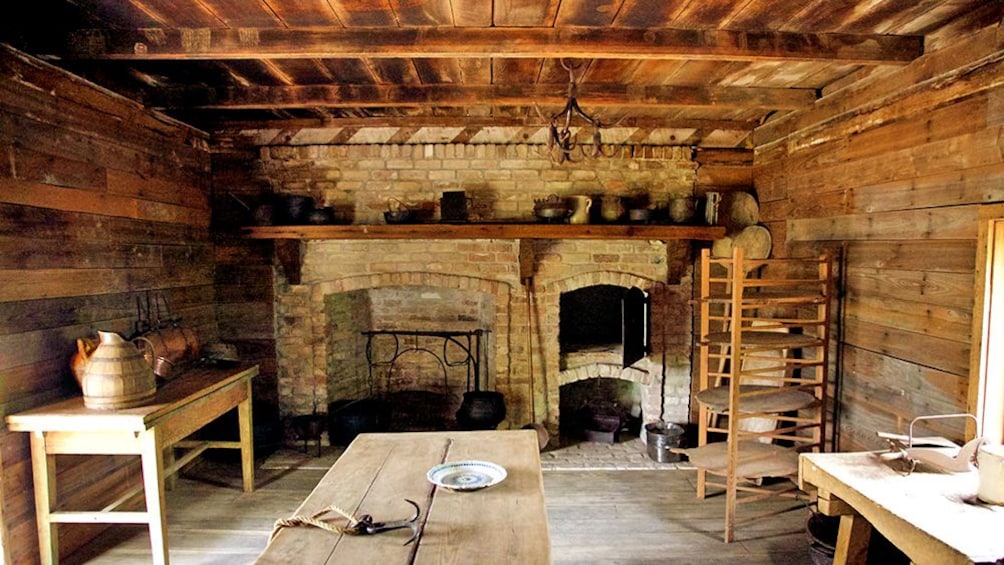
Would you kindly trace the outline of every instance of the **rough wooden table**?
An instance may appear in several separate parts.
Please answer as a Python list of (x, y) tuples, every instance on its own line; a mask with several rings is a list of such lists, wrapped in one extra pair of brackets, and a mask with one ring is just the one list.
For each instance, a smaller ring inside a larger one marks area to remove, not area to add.
[[(365, 563), (396, 564), (495, 563), (550, 564), (550, 546), (536, 433), (531, 430), (501, 431), (364, 434), (357, 437), (298, 509), (296, 515), (312, 515), (330, 504), (357, 516), (370, 515), (378, 522), (410, 517), (412, 510), (404, 499), (414, 500), (423, 512), (417, 523), (420, 529), (417, 543), (402, 545), (412, 533), (406, 529), (365, 536), (342, 535), (311, 527), (289, 527), (281, 529), (259, 558), (258, 564), (303, 564)], [(468, 460), (488, 461), (505, 467), (509, 476), (499, 484), (478, 491), (458, 492), (437, 487), (426, 479), (427, 470), (440, 463)], [(346, 521), (331, 512), (323, 517), (336, 519), (331, 524), (344, 525)]]
[(950, 474), (919, 470), (907, 475), (880, 459), (876, 453), (821, 453), (801, 454), (799, 462), (799, 477), (802, 488), (817, 487), (820, 511), (826, 515), (841, 517), (834, 563), (864, 563), (872, 526), (879, 531), (917, 564), (993, 563), (1004, 557), (1004, 506), (985, 505), (976, 499), (978, 476), (976, 472)]
[[(140, 407), (118, 410), (97, 410), (85, 408), (82, 396), (8, 416), (7, 421), (10, 431), (29, 432), (41, 563), (58, 562), (57, 523), (147, 523), (149, 528), (154, 564), (168, 564), (168, 546), (165, 524), (164, 493), (167, 478), (208, 448), (240, 448), (242, 455), (243, 488), (248, 492), (253, 491), (254, 471), (251, 402), (251, 379), (259, 373), (256, 366), (228, 369), (199, 368), (188, 371), (159, 389), (152, 403)], [(100, 511), (62, 511), (54, 508), (56, 497), (56, 454), (108, 455), (113, 454), (140, 455), (142, 463), (143, 487), (120, 497), (118, 503)], [(186, 437), (235, 407), (239, 410), (240, 442), (213, 441), (205, 442), (183, 441)], [(127, 501), (141, 490), (145, 493), (146, 511), (114, 511), (115, 507)], [(175, 460), (172, 446), (190, 449), (180, 458)]]

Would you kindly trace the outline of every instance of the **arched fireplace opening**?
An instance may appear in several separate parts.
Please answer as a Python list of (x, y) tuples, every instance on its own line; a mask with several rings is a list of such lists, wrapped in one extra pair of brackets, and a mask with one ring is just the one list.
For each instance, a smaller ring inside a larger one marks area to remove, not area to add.
[[(424, 431), (446, 429), (454, 426), (456, 416), (467, 391), (494, 384), (489, 377), (494, 374), (494, 333), (495, 305), (493, 296), (476, 290), (414, 285), (393, 285), (327, 294), (325, 304), (325, 329), (328, 406), (333, 428), (350, 419), (370, 418), (375, 428), (360, 431)], [(355, 414), (355, 410), (367, 410), (369, 414)], [(349, 433), (341, 441), (352, 440)]]

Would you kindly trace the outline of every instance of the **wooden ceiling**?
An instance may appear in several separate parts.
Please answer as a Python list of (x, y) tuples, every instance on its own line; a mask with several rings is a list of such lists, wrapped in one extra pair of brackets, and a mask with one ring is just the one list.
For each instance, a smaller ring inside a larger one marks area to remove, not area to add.
[(1002, 1), (990, 0), (32, 0), (7, 11), (0, 39), (191, 125), (210, 131), (295, 128), (390, 128), (399, 137), (426, 127), (451, 128), (461, 141), (493, 127), (522, 129), (527, 140), (567, 99), (570, 66), (575, 68), (579, 102), (584, 110), (618, 131), (622, 141), (646, 142), (658, 130), (672, 131), (671, 142), (720, 146), (742, 146), (755, 126), (771, 118), (812, 104), (815, 99), (872, 73), (903, 65), (959, 34), (1000, 22)]

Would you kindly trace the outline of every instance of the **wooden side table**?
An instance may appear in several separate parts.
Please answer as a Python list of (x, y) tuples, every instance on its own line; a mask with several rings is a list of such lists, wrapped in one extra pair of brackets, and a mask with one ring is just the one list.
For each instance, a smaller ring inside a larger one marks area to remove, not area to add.
[[(30, 440), (40, 556), (41, 563), (58, 563), (57, 523), (146, 523), (149, 528), (154, 563), (167, 565), (168, 557), (164, 496), (166, 479), (209, 448), (241, 449), (244, 492), (253, 491), (254, 467), (251, 398), (251, 379), (258, 374), (258, 365), (231, 369), (201, 368), (192, 370), (162, 386), (150, 405), (124, 410), (102, 411), (85, 408), (82, 396), (8, 416), (6, 420), (10, 430), (30, 433)], [(101, 511), (63, 511), (56, 509), (56, 454), (112, 455), (140, 455), (142, 465), (143, 485), (124, 495)], [(238, 410), (240, 441), (182, 441), (188, 436), (236, 406)], [(115, 510), (141, 491), (145, 494), (146, 511), (121, 511)], [(189, 448), (182, 457), (175, 460), (172, 447)]]

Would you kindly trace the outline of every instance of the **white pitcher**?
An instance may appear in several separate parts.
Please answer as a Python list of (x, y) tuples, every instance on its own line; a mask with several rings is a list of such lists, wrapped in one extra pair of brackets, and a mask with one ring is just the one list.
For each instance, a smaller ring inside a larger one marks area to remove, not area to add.
[(991, 504), (1004, 505), (1004, 446), (984, 443), (979, 449), (977, 455), (977, 463), (979, 470), (978, 496), (980, 500)]
[(568, 196), (568, 200), (571, 206), (572, 213), (569, 219), (569, 223), (574, 224), (585, 224), (589, 223), (590, 208), (592, 204), (592, 200), (589, 196), (581, 195)]

